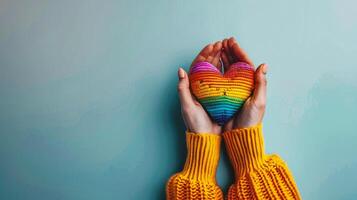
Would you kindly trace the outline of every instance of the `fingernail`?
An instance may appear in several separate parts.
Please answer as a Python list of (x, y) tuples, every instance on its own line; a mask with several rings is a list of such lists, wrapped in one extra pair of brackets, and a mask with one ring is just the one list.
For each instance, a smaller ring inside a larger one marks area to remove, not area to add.
[(263, 74), (267, 74), (268, 68), (267, 64), (263, 64), (263, 66), (262, 70)]
[(183, 69), (180, 67), (178, 71), (178, 75), (180, 79), (183, 79), (185, 77), (185, 73)]

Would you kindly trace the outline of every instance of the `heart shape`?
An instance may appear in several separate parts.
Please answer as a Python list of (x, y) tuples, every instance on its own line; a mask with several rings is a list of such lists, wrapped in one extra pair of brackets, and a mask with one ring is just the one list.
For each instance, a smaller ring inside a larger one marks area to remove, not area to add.
[(214, 121), (220, 125), (224, 124), (233, 117), (233, 116), (242, 106), (251, 93), (254, 87), (254, 68), (246, 63), (242, 62), (239, 62), (232, 64), (228, 71), (223, 74), (214, 66), (207, 62), (198, 62), (191, 68), (189, 78), (192, 92)]

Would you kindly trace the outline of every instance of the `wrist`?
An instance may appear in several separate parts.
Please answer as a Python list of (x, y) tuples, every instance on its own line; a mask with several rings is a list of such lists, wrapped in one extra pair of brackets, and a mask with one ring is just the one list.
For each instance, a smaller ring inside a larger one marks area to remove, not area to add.
[(236, 123), (231, 130), (245, 129), (249, 129), (250, 128), (255, 127), (262, 123), (260, 120), (244, 120), (246, 121), (241, 121)]
[(220, 135), (222, 132), (222, 127), (218, 125), (214, 124), (210, 125), (205, 125), (201, 127), (199, 126), (195, 126), (191, 128), (189, 127), (187, 127), (187, 132), (198, 134), (209, 134)]
[(246, 107), (245, 106), (234, 121), (232, 130), (235, 129), (249, 128), (255, 126), (256, 126), (261, 123), (262, 123), (263, 117), (265, 112), (265, 108), (259, 108), (255, 106), (254, 105), (252, 102), (249, 102), (250, 105)]
[(240, 114), (237, 118), (238, 119), (234, 121), (233, 128), (231, 129), (236, 129), (249, 128), (255, 126), (262, 123), (263, 118), (264, 114), (264, 111), (262, 111), (254, 109), (250, 109), (247, 113), (244, 109), (241, 116)]

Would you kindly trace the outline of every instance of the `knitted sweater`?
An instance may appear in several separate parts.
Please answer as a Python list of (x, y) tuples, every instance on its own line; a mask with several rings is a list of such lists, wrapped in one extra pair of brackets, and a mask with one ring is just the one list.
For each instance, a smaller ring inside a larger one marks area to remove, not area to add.
[[(262, 124), (257, 125), (249, 128), (236, 129), (223, 134), (223, 138), (225, 142), (228, 154), (234, 169), (235, 175), (235, 182), (230, 187), (226, 198), (229, 200), (247, 199), (301, 199), (300, 195), (292, 175), (284, 161), (277, 155), (267, 155), (264, 151), (264, 145), (262, 131)], [(223, 199), (223, 194), (216, 182), (215, 176), (219, 159), (221, 136), (214, 134), (198, 134), (187, 132), (186, 137), (188, 153), (185, 165), (182, 171), (172, 176), (168, 181), (166, 187), (166, 196), (168, 200), (195, 199), (216, 200)]]

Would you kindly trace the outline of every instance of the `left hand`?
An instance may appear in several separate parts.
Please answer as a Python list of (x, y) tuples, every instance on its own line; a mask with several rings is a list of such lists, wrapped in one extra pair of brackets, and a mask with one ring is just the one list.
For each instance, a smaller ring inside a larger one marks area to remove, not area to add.
[[(181, 68), (179, 68), (178, 73), (179, 80), (178, 87), (178, 91), (180, 99), (182, 115), (187, 129), (188, 131), (196, 133), (203, 133), (220, 134), (222, 130), (222, 127), (212, 120), (199, 102), (195, 98), (191, 93), (189, 84), (189, 79), (187, 73)], [(221, 71), (220, 55), (221, 57), (222, 42), (220, 41), (213, 44), (208, 44), (206, 47), (205, 46), (192, 63), (191, 67), (200, 62), (208, 62), (215, 66)]]

